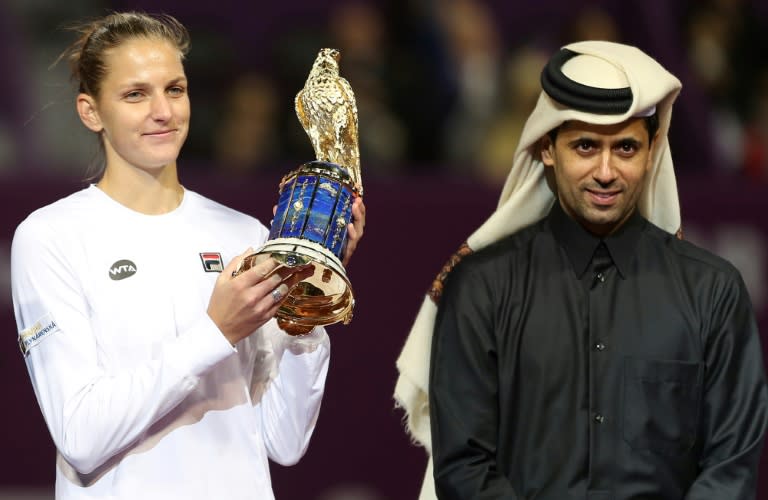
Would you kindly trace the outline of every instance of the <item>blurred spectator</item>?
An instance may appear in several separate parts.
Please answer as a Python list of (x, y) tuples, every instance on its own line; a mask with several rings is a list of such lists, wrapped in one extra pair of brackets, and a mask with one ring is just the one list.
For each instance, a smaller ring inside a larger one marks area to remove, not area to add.
[(718, 152), (720, 167), (727, 170), (734, 170), (741, 166), (743, 155), (743, 133), (742, 124), (730, 94), (734, 70), (731, 66), (730, 51), (730, 39), (733, 26), (730, 20), (721, 16), (712, 6), (702, 6), (691, 16), (688, 26), (689, 62), (693, 73), (709, 98), (712, 134)]
[(404, 159), (406, 143), (406, 133), (404, 127), (392, 109), (390, 92), (391, 86), (390, 48), (384, 20), (379, 9), (370, 3), (357, 0), (343, 2), (331, 11), (329, 22), (331, 44), (341, 52), (340, 69), (341, 75), (348, 80), (354, 92), (358, 110), (360, 155), (363, 172), (375, 168), (375, 173), (388, 174), (399, 170)]
[(13, 110), (12, 132), (15, 168), (27, 170), (34, 169), (43, 174), (54, 172), (65, 173), (81, 178), (85, 176), (89, 164), (97, 158), (98, 141), (86, 128), (81, 126), (73, 104), (77, 89), (71, 84), (69, 67), (66, 61), (55, 63), (63, 47), (69, 42), (71, 34), (65, 29), (70, 21), (103, 11), (106, 2), (99, 0), (73, 0), (63, 3), (40, 0), (11, 0), (0, 5), (0, 34), (3, 50), (16, 51), (3, 65), (6, 70), (3, 79), (5, 86), (15, 81), (24, 81), (23, 85), (2, 93), (4, 100), (0, 109)]
[[(753, 113), (752, 104), (756, 88), (757, 75), (768, 66), (762, 55), (767, 47), (768, 39), (750, 2), (742, 0), (711, 0), (692, 4), (686, 25), (688, 55), (693, 74), (708, 95), (711, 112), (710, 125), (712, 129), (720, 167), (729, 171), (741, 169), (746, 163), (754, 163), (754, 159), (746, 157), (755, 153), (744, 149), (746, 145), (754, 142), (746, 135), (745, 124), (748, 119), (755, 118), (758, 113)], [(754, 135), (756, 131), (751, 129), (750, 134)]]
[(488, 131), (500, 101), (500, 82), (502, 69), (503, 49), (497, 27), (492, 13), (486, 4), (478, 0), (449, 0), (443, 3), (439, 17), (446, 35), (446, 41), (457, 78), (457, 95), (449, 114), (443, 144), (444, 158), (456, 168), (472, 173), (479, 162), (479, 147)]
[(31, 151), (25, 134), (24, 103), (27, 97), (24, 92), (27, 87), (22, 83), (28, 81), (28, 75), (22, 74), (22, 51), (24, 46), (20, 43), (16, 20), (16, 12), (10, 5), (3, 3), (0, 7), (0, 67), (7, 68), (18, 68), (18, 70), (6, 72), (0, 83), (0, 95), (15, 97), (6, 101), (0, 108), (0, 171), (6, 171), (13, 168), (14, 164), (22, 162), (27, 151)]
[(622, 37), (620, 34), (620, 29), (615, 19), (611, 13), (602, 7), (597, 5), (588, 5), (576, 12), (575, 17), (571, 22), (566, 25), (565, 31), (563, 36), (562, 45), (576, 41), (585, 40), (600, 40), (618, 42), (622, 42)]
[(214, 162), (221, 171), (235, 175), (247, 174), (270, 166), (276, 159), (281, 150), (276, 128), (278, 105), (277, 94), (274, 84), (269, 78), (257, 73), (251, 72), (242, 75), (236, 79), (223, 105), (223, 116), (214, 133)]
[(364, 484), (342, 483), (323, 492), (316, 500), (384, 500), (382, 496), (371, 487)]
[(509, 55), (505, 67), (501, 101), (496, 114), (489, 125), (487, 132), (480, 142), (478, 153), (479, 163), (477, 177), (494, 184), (502, 184), (509, 172), (518, 140), (525, 122), (533, 109), (540, 92), (539, 75), (551, 52), (530, 46), (524, 46)]
[(744, 140), (744, 170), (747, 177), (764, 182), (768, 181), (768, 68), (764, 68), (763, 72), (757, 80), (756, 89), (745, 129)]
[(389, 78), (391, 85), (393, 109), (406, 129), (406, 154), (411, 173), (434, 172), (443, 167), (440, 162), (443, 146), (443, 133), (455, 94), (457, 76), (448, 52), (444, 33), (438, 19), (438, 12), (445, 7), (443, 3), (430, 0), (393, 0), (381, 4), (392, 48)]

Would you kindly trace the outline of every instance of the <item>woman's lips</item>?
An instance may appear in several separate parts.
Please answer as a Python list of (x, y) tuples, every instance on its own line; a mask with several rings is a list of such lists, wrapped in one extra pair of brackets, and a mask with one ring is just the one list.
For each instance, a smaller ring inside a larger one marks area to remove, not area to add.
[(162, 138), (167, 137), (171, 135), (175, 132), (175, 129), (167, 129), (169, 130), (164, 130), (153, 132), (149, 132), (144, 134), (145, 136), (158, 138)]

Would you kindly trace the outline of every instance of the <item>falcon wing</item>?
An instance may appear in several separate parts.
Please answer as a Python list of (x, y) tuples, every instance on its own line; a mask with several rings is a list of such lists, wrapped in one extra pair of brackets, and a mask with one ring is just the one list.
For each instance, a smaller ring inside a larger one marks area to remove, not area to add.
[(303, 101), (304, 91), (302, 88), (297, 94), (295, 98), (295, 108), (298, 119), (305, 131), (305, 132), (309, 133), (310, 121), (309, 117), (305, 109)]
[(342, 77), (338, 77), (337, 81), (338, 87), (343, 96), (343, 99), (349, 108), (348, 113), (354, 126), (354, 130), (355, 136), (357, 136), (358, 118), (358, 112), (354, 95), (354, 93), (348, 81)]

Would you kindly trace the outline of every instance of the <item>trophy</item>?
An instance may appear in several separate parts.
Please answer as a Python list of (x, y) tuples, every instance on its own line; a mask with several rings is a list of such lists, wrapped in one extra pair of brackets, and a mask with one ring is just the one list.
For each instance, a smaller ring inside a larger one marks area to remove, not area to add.
[(268, 239), (264, 245), (241, 262), (235, 275), (270, 257), (279, 262), (277, 269), (313, 264), (315, 269), (313, 275), (297, 284), (287, 295), (276, 314), (279, 327), (291, 336), (305, 334), (315, 327), (340, 322), (347, 324), (351, 321), (354, 302), (353, 291), (342, 262), (347, 235), (347, 227), (352, 218), (351, 209), (354, 199), (363, 194), (359, 163), (357, 110), (353, 92), (348, 82), (339, 75), (339, 50), (322, 48), (314, 62), (304, 87), (295, 97), (295, 110), (299, 120), (311, 141), (316, 157), (283, 177), (280, 182), (277, 206)]

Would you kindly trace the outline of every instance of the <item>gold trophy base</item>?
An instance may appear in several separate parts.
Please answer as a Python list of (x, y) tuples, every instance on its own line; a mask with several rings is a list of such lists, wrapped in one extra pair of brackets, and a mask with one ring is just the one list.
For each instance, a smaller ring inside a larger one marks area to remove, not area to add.
[(315, 269), (314, 273), (291, 289), (276, 313), (276, 319), (279, 327), (289, 335), (301, 335), (309, 333), (314, 327), (328, 325), (339, 322), (347, 324), (351, 321), (354, 304), (354, 297), (351, 285), (343, 266), (336, 256), (320, 245), (309, 241), (297, 238), (278, 238), (269, 241), (253, 254), (246, 257), (235, 272), (236, 275), (271, 257), (280, 264), (272, 273), (283, 267), (296, 267), (312, 263)]

